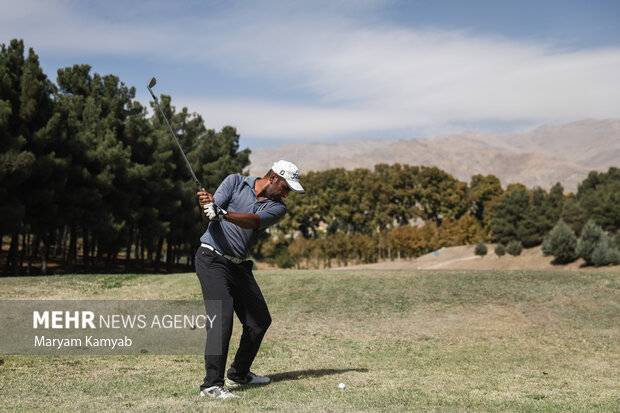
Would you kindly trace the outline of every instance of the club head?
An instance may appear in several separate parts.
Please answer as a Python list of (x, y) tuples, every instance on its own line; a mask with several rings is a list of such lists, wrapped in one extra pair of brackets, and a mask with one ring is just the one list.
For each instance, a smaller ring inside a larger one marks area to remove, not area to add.
[(150, 81), (148, 85), (148, 87), (149, 89), (155, 86), (156, 84), (156, 79), (154, 76)]

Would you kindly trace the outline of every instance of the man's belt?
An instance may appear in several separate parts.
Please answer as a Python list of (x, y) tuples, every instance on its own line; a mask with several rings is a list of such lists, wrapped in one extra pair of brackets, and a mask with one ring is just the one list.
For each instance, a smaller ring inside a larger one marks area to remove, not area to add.
[(210, 250), (223, 257), (236, 264), (240, 264), (246, 261), (247, 261), (247, 259), (243, 259), (222, 253), (210, 245), (205, 243), (201, 243), (201, 246)]

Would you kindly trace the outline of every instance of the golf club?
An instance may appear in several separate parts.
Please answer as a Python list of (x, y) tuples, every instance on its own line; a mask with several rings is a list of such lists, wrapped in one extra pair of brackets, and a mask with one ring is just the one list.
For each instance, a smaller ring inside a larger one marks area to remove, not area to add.
[(155, 77), (153, 77), (147, 86), (148, 89), (156, 104), (171, 132), (177, 144), (179, 149), (185, 160), (192, 176), (197, 186), (197, 190), (200, 192), (203, 189), (199, 181), (196, 176), (192, 167), (178, 139), (160, 105), (159, 105), (157, 97), (153, 93), (151, 88), (155, 86), (157, 81)]

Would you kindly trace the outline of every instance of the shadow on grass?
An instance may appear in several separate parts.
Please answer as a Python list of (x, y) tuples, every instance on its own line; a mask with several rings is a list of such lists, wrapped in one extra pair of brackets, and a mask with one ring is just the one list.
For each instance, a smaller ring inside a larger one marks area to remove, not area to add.
[[(320, 377), (337, 374), (352, 372), (368, 372), (368, 368), (352, 368), (348, 369), (324, 369), (306, 370), (294, 371), (271, 374), (267, 375), (271, 378), (271, 383), (274, 383), (301, 379), (305, 378)], [(255, 388), (258, 386), (254, 385), (243, 384), (233, 389), (234, 392), (240, 392), (248, 390), (250, 388)]]
[(272, 382), (276, 382), (294, 380), (298, 380), (303, 378), (320, 377), (329, 375), (340, 374), (350, 372), (368, 372), (368, 368), (352, 368), (348, 369), (327, 369), (305, 370), (277, 373), (269, 375)]

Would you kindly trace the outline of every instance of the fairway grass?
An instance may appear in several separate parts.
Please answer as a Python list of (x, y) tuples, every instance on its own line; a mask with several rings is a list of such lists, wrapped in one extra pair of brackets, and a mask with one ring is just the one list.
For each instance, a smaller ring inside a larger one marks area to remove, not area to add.
[[(217, 401), (198, 397), (198, 389), (204, 375), (203, 357), (199, 355), (73, 356), (20, 356), (0, 354), (4, 362), (0, 367), (0, 411), (68, 411), (243, 412), (258, 411), (291, 412), (529, 411), (536, 412), (619, 412), (620, 397), (620, 273), (608, 272), (454, 271), (349, 271), (256, 271), (256, 277), (268, 303), (273, 320), (252, 370), (270, 376), (273, 381), (269, 386), (236, 388), (239, 400)], [(97, 275), (0, 278), (0, 299), (202, 299), (196, 274), (165, 275)], [(229, 361), (236, 350), (241, 329), (236, 323)], [(340, 382), (347, 384), (344, 390), (337, 388)]]

